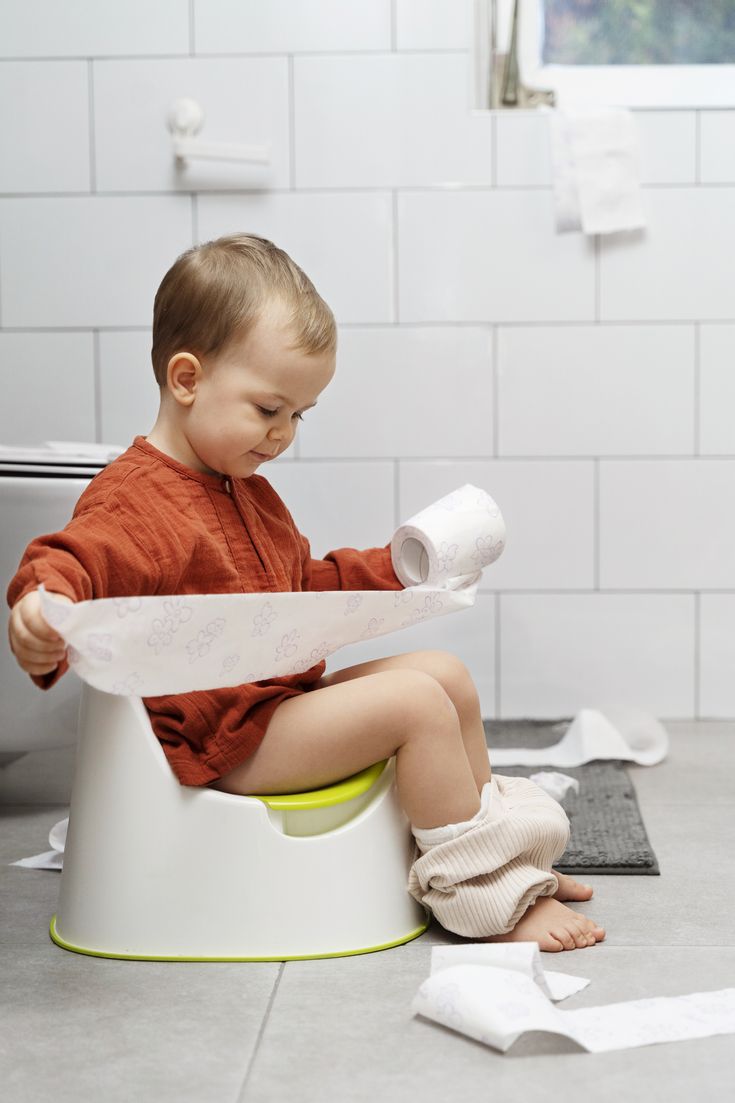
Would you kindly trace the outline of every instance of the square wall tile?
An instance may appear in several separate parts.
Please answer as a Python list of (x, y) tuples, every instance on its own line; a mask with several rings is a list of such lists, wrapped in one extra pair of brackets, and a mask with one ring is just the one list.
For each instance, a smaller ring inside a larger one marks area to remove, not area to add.
[(317, 407), (307, 413), (300, 431), (302, 457), (492, 456), (493, 449), (493, 386), (491, 334), (482, 328), (394, 327), (343, 328), (339, 334), (338, 367), (334, 379), (320, 397)]
[(0, 445), (36, 445), (48, 440), (72, 440), (90, 442), (96, 441), (93, 340), (91, 333), (64, 333), (0, 332), (0, 378), (2, 382), (2, 401), (0, 405)]
[(694, 326), (599, 326), (500, 328), (498, 338), (499, 454), (506, 455), (692, 454), (694, 446), (694, 391), (695, 337)]
[(88, 82), (88, 65), (81, 61), (28, 62), (0, 61), (0, 103), (13, 106), (0, 114), (0, 192), (37, 192), (88, 191), (90, 187)]
[(712, 111), (700, 112), (700, 179), (703, 184), (735, 183), (735, 111)]
[(154, 376), (150, 356), (151, 340), (150, 330), (138, 332), (118, 332), (106, 331), (98, 334), (100, 369), (99, 373), (101, 422), (99, 439), (105, 443), (128, 446), (136, 435), (147, 436), (154, 424), (159, 410), (159, 389)]
[[(287, 188), (289, 184), (289, 144), (288, 61), (284, 58), (167, 59), (98, 61), (94, 65), (94, 96), (96, 179), (98, 191), (201, 191), (214, 189)], [(183, 97), (193, 99), (201, 105), (206, 117), (197, 138), (207, 142), (269, 147), (270, 163), (266, 165), (193, 159), (180, 166), (173, 153), (167, 118), (174, 102)]]
[(399, 314), (401, 322), (534, 321), (592, 321), (594, 317), (594, 246), (579, 235), (555, 234), (550, 192), (478, 190), (455, 192), (405, 192), (398, 195)]
[(607, 235), (600, 239), (600, 299), (602, 320), (735, 320), (735, 299), (731, 286), (732, 258), (735, 251), (735, 188), (720, 187), (674, 188), (647, 188), (642, 198), (648, 225), (643, 231)]
[(202, 197), (197, 200), (199, 240), (203, 241), (239, 231), (253, 233), (270, 239), (286, 251), (304, 270), (333, 310), (338, 322), (393, 322), (392, 221), (391, 198), (387, 193), (336, 193), (312, 194), (298, 193), (258, 193), (250, 195)]
[(347, 4), (339, 0), (246, 0), (194, 0), (195, 46), (197, 53), (283, 53), (372, 50), (391, 49), (391, 0), (352, 0)]
[[(637, 111), (633, 115), (639, 138), (640, 180), (644, 184), (693, 184), (696, 180), (696, 116), (694, 111)], [(549, 125), (549, 117), (536, 111), (507, 111), (496, 113), (497, 182), (499, 186), (550, 186), (552, 182)]]
[(4, 0), (0, 6), (0, 57), (86, 57), (112, 55), (187, 54), (189, 50), (189, 0), (158, 0), (152, 5), (149, 0), (126, 0), (125, 4), (101, 3), (97, 0)]
[(730, 505), (735, 499), (735, 460), (600, 461), (600, 587), (615, 589), (735, 589), (735, 515)]
[(442, 616), (376, 639), (348, 646), (338, 651), (326, 661), (328, 672), (393, 655), (414, 651), (439, 649), (450, 652), (462, 660), (470, 672), (479, 695), (482, 715), (491, 719), (495, 714), (495, 598), (488, 594), (478, 594), (472, 607), (446, 616)]
[(264, 465), (258, 472), (266, 477), (284, 501), (301, 533), (310, 541), (312, 558), (323, 558), (329, 551), (344, 547), (363, 549), (384, 546), (390, 541), (394, 532), (394, 465), (390, 463), (326, 463), (282, 460), (278, 463)]
[(735, 455), (735, 422), (733, 418), (735, 407), (735, 325), (701, 325), (699, 338), (700, 362), (700, 388), (699, 405), (700, 427), (700, 449), (702, 453)]
[(469, 57), (464, 54), (396, 54), (297, 58), (294, 64), (295, 100), (295, 166), (297, 187), (407, 187), (491, 184), (491, 115), (469, 111)]
[(397, 50), (469, 50), (473, 44), (474, 30), (474, 0), (395, 0), (396, 46)]
[(699, 714), (703, 717), (726, 718), (735, 717), (735, 680), (732, 675), (735, 668), (735, 593), (714, 593), (700, 595), (700, 697)]
[(163, 276), (179, 254), (191, 245), (191, 206), (187, 197), (71, 198), (0, 199), (0, 228), (3, 244), (0, 278), (0, 316), (5, 327), (56, 327), (143, 326), (150, 324), (155, 292)]
[(640, 708), (662, 717), (688, 717), (694, 714), (694, 597), (690, 595), (575, 594), (559, 595), (507, 595), (500, 595), (501, 716), (550, 718), (570, 716), (583, 707), (599, 709), (616, 705)]
[(481, 590), (590, 588), (594, 583), (594, 523), (593, 464), (585, 461), (476, 461), (472, 462), (419, 463), (401, 462), (399, 466), (399, 515), (401, 523), (442, 496), (467, 483), (480, 487), (492, 496), (501, 509), (507, 530), (506, 548), (499, 560), (484, 571), (480, 585)]

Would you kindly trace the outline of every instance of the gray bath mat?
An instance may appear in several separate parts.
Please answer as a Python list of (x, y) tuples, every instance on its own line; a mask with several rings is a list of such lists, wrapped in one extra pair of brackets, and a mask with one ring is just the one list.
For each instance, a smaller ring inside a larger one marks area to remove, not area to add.
[[(579, 876), (594, 874), (658, 875), (660, 871), (643, 823), (634, 788), (622, 761), (595, 761), (575, 768), (564, 768), (562, 772), (579, 780), (580, 793), (568, 792), (562, 803), (571, 823), (570, 844), (554, 868), (564, 873)], [(531, 720), (486, 721), (484, 725), (492, 762), (492, 747), (545, 747), (558, 743), (570, 721), (535, 721)], [(545, 768), (541, 766), (528, 767), (515, 766), (498, 769), (501, 775), (527, 777)]]

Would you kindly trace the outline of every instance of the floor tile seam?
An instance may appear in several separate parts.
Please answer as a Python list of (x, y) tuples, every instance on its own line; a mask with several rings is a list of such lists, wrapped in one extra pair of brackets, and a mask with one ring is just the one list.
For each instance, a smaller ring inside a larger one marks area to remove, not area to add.
[(286, 961), (279, 962), (279, 967), (269, 998), (257, 1036), (255, 1040), (241, 1086), (238, 1092), (236, 1103), (245, 1103), (247, 1086), (253, 1071), (255, 1063), (272, 1010), (285, 968)]

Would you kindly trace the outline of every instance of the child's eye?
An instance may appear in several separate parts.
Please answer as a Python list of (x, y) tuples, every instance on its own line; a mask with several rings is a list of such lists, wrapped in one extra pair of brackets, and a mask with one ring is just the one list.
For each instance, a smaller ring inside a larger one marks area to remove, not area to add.
[(262, 407), (263, 406), (257, 406), (257, 408), (263, 415), (267, 417), (271, 417), (275, 416), (278, 412), (277, 408), (275, 410)]
[(299, 421), (303, 420), (303, 416), (302, 414), (297, 412), (298, 413), (294, 413), (293, 417), (299, 420)]

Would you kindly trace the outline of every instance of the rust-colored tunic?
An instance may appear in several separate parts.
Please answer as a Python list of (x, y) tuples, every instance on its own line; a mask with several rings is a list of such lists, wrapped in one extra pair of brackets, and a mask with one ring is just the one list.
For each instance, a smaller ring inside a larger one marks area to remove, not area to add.
[[(73, 600), (157, 594), (235, 593), (346, 589), (402, 589), (391, 565), (389, 546), (362, 551), (346, 548), (331, 552), (322, 560), (311, 559), (308, 540), (299, 533), (287, 508), (265, 478), (254, 474), (244, 480), (197, 472), (162, 453), (139, 435), (128, 450), (95, 477), (79, 499), (69, 524), (59, 533), (37, 537), (28, 547), (6, 594), (11, 606), (40, 584)], [(256, 750), (277, 707), (283, 700), (314, 688), (326, 668), (323, 660), (305, 673), (222, 689), (144, 699), (155, 732), (178, 779), (185, 785), (205, 785), (236, 767)], [(53, 673), (32, 678), (42, 689), (52, 686), (68, 667), (65, 660)]]

